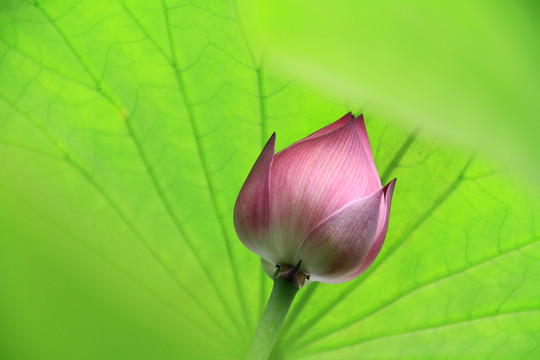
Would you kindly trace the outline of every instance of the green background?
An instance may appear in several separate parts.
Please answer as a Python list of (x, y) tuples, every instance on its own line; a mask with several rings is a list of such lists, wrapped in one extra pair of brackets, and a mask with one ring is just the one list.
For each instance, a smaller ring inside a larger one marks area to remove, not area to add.
[(397, 177), (387, 240), (374, 266), (354, 281), (338, 285), (310, 284), (299, 292), (273, 357), (286, 359), (461, 358), (539, 359), (540, 353), (540, 267), (538, 177), (540, 170), (539, 123), (540, 99), (538, 7), (535, 2), (463, 2), (273, 1), (5, 1), (0, 2), (0, 357), (4, 359), (238, 359), (249, 342), (270, 291), (271, 282), (262, 271), (259, 258), (241, 245), (232, 227), (232, 211), (237, 193), (267, 138), (275, 131), (279, 150), (351, 111), (364, 113), (376, 163), (383, 183)]

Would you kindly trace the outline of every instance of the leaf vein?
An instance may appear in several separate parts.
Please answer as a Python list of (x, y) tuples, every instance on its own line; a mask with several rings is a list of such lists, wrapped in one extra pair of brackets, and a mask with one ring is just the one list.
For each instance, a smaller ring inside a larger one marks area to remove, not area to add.
[[(538, 243), (540, 239), (536, 239), (528, 243), (518, 246), (496, 255), (471, 264), (456, 269), (443, 275), (415, 285), (408, 288), (383, 302), (376, 308), (369, 310), (354, 318), (330, 328), (326, 328), (321, 332), (300, 343), (293, 347), (299, 349), (307, 346), (328, 336), (334, 332), (342, 330), (368, 318), (382, 311), (397, 302), (417, 292), (422, 289), (437, 283), (448, 280), (470, 270), (477, 268), (513, 253), (519, 252), (528, 247)], [(498, 313), (505, 300), (522, 284), (523, 280), (510, 294), (503, 299), (494, 313)]]
[[(159, 255), (150, 245), (120, 208), (107, 193), (78, 162), (74, 161), (71, 156), (64, 148), (59, 145), (60, 143), (47, 129), (41, 126), (28, 115), (14, 104), (11, 104), (2, 97), (2, 99), (25, 118), (29, 123), (42, 132), (48, 139), (64, 156), (64, 160), (78, 172), (96, 191), (106, 202), (109, 206), (119, 217), (140, 242), (146, 250), (151, 256), (168, 274), (179, 287), (184, 292), (206, 313), (211, 314), (211, 310), (192, 294), (192, 293), (179, 279), (168, 265), (163, 260)], [(212, 319), (222, 332), (228, 334), (217, 320), (217, 316), (211, 316)]]
[[(236, 319), (212, 275), (202, 261), (200, 257), (194, 249), (192, 243), (176, 218), (168, 201), (167, 201), (144, 152), (141, 145), (136, 137), (128, 117), (121, 107), (110, 94), (102, 89), (101, 84), (97, 77), (91, 70), (82, 57), (76, 50), (67, 37), (48, 13), (40, 6), (35, 6), (44, 16), (54, 28), (69, 49), (93, 81), (97, 90), (114, 108), (118, 109), (123, 119), (129, 134), (155, 189), (166, 210), (179, 234), (185, 242), (200, 266), (223, 305), (230, 318), (237, 325)], [(188, 112), (190, 107), (188, 102), (187, 104)], [(176, 74), (179, 73), (175, 66)], [(207, 171), (204, 172), (208, 178)], [(203, 169), (205, 167), (203, 162)], [(222, 222), (220, 218), (217, 219)]]
[[(245, 325), (249, 328), (249, 321), (246, 304), (245, 295), (241, 290), (239, 277), (235, 258), (232, 251), (231, 242), (228, 235), (221, 215), (219, 209), (213, 183), (209, 174), (206, 156), (203, 150), (198, 127), (195, 118), (195, 114), (189, 98), (182, 74), (178, 66), (173, 38), (172, 36), (168, 10), (165, 4), (164, 0), (161, 0), (162, 6), (164, 12), (165, 22), (172, 60), (171, 66), (173, 67), (175, 75), (186, 110), (197, 149), (206, 184), (208, 189), (212, 204), (225, 245), (234, 280), (236, 291), (241, 304), (245, 321)], [(215, 285), (216, 294), (221, 298), (232, 321), (239, 327), (237, 320), (229, 306), (224, 300), (224, 297)]]
[(317, 353), (341, 349), (343, 348), (361, 345), (371, 342), (393, 337), (405, 336), (430, 331), (444, 329), (448, 327), (458, 326), (469, 323), (482, 321), (514, 315), (522, 315), (536, 313), (540, 312), (540, 308), (534, 307), (529, 308), (525, 308), (510, 310), (506, 312), (502, 312), (497, 314), (485, 314), (465, 319), (459, 319), (441, 324), (433, 324), (426, 326), (394, 332), (390, 332), (385, 334), (381, 334), (361, 339), (356, 339), (338, 344), (335, 344), (324, 348), (314, 349), (309, 353)]

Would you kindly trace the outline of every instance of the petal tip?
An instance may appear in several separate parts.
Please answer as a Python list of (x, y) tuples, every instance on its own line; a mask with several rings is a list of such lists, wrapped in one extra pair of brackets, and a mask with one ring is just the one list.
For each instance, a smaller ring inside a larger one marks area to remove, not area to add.
[(388, 184), (383, 187), (383, 191), (386, 201), (391, 200), (395, 186), (397, 179), (398, 178), (395, 178), (388, 183)]
[(343, 125), (348, 124), (351, 122), (354, 122), (355, 118), (354, 113), (353, 115), (352, 111), (350, 111), (338, 120), (336, 122), (345, 120)]
[(361, 113), (358, 117), (354, 118), (354, 123), (356, 124), (360, 137), (368, 141), (369, 141), (367, 138), (367, 131), (365, 123), (365, 121), (363, 113)]
[(276, 133), (274, 131), (265, 145), (265, 148), (269, 146), (272, 146), (270, 147), (275, 148)]

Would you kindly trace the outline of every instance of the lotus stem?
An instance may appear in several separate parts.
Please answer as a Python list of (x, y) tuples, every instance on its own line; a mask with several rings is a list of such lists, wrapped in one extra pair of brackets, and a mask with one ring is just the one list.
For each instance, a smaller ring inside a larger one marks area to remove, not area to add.
[(245, 360), (267, 360), (272, 350), (277, 339), (283, 323), (297, 292), (303, 284), (306, 277), (306, 275), (299, 271), (300, 263), (297, 266), (285, 265), (280, 266), (273, 275), (274, 283), (273, 288), (265, 310), (258, 325), (257, 329), (245, 356)]

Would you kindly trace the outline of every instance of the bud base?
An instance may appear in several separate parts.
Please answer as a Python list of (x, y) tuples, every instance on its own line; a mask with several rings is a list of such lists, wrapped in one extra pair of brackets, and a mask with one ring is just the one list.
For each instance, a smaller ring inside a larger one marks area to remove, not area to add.
[(301, 260), (296, 266), (293, 266), (288, 264), (284, 264), (279, 266), (279, 271), (276, 276), (276, 278), (280, 279), (287, 282), (300, 289), (303, 285), (305, 281), (308, 276), (304, 273), (300, 271)]

